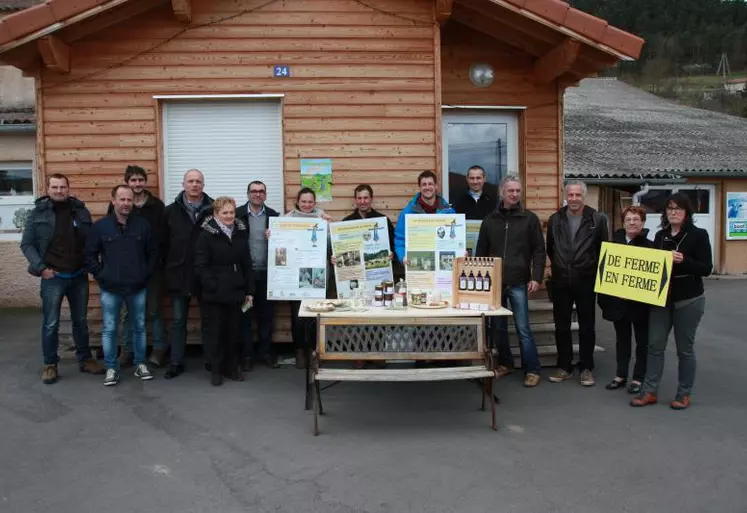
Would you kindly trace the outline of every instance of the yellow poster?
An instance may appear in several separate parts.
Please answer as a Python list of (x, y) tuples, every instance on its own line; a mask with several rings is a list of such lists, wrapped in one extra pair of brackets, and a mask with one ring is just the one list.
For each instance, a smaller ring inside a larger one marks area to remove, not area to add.
[(613, 243), (603, 242), (601, 251), (595, 284), (595, 292), (658, 306), (665, 306), (667, 298), (673, 264), (672, 257), (672, 252)]

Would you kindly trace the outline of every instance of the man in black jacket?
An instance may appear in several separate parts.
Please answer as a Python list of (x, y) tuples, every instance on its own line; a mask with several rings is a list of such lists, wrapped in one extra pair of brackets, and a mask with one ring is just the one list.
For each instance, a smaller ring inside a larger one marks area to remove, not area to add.
[[(160, 246), (161, 232), (165, 205), (160, 199), (150, 193), (147, 188), (147, 171), (141, 167), (134, 165), (127, 165), (124, 176), (124, 183), (130, 186), (134, 192), (134, 197), (131, 215), (140, 216), (148, 222), (151, 228), (151, 235), (155, 243)], [(152, 364), (158, 367), (163, 365), (167, 352), (164, 336), (164, 328), (162, 310), (162, 294), (163, 288), (162, 265), (160, 261), (149, 281), (146, 294), (146, 317), (151, 329), (151, 337), (153, 350), (148, 360)], [(119, 360), (120, 368), (124, 368), (132, 365), (133, 359), (131, 340), (130, 325), (127, 314), (123, 319), (122, 340), (122, 346)], [(114, 215), (114, 207), (110, 203), (107, 215)]]
[(466, 179), (469, 187), (468, 191), (460, 198), (453, 205), (456, 212), (465, 214), (466, 220), (482, 220), (496, 209), (497, 205), (495, 197), (485, 191), (485, 187), (486, 177), (484, 169), (478, 165), (474, 165), (468, 169)]
[(86, 236), (92, 224), (91, 215), (84, 203), (71, 196), (68, 178), (60, 174), (51, 174), (47, 180), (47, 195), (37, 199), (25, 225), (20, 247), (29, 264), (28, 273), (41, 278), (40, 289), (43, 316), (42, 333), (42, 346), (44, 365), (42, 380), (44, 384), (56, 383), (58, 376), (58, 333), (61, 303), (66, 296), (70, 308), (73, 338), (76, 348), (76, 355), (80, 371), (101, 375), (105, 369), (92, 358), (89, 343), (87, 316), (89, 293), (87, 273), (84, 263), (84, 249)]
[[(262, 362), (271, 368), (278, 368), (277, 359), (272, 348), (272, 341), (274, 314), (274, 303), (267, 300), (267, 273), (268, 243), (266, 235), (269, 225), (269, 218), (279, 216), (278, 212), (266, 205), (267, 190), (265, 184), (260, 181), (252, 181), (247, 187), (248, 202), (236, 210), (236, 218), (244, 223), (248, 229), (248, 243), (250, 251), (254, 285), (254, 298), (253, 307), (242, 314), (242, 342), (241, 356), (243, 369), (249, 372), (254, 362)], [(252, 314), (256, 314), (258, 343), (255, 344), (252, 328)]]
[(567, 204), (550, 217), (547, 230), (547, 252), (551, 262), (553, 311), (556, 343), (558, 353), (557, 362), (558, 370), (549, 380), (558, 383), (569, 379), (573, 372), (573, 352), (571, 332), (572, 311), (575, 303), (579, 327), (579, 359), (580, 383), (585, 386), (594, 386), (595, 380), (592, 372), (594, 367), (596, 296), (594, 290), (595, 275), (602, 242), (610, 240), (607, 219), (591, 207), (585, 206), (586, 184), (578, 181), (569, 181), (565, 186), (565, 195)]
[[(537, 350), (529, 322), (528, 294), (535, 292), (542, 282), (546, 258), (544, 240), (540, 222), (536, 214), (524, 208), (521, 203), (522, 187), (519, 177), (507, 176), (501, 181), (500, 188), (501, 202), (496, 210), (487, 216), (481, 226), (476, 249), (476, 257), (501, 257), (503, 263), (502, 286), (502, 303), (505, 308), (509, 299), (520, 346), (520, 353), (525, 374), (524, 385), (532, 388), (539, 384), (541, 367)], [(498, 363), (497, 376), (502, 377), (512, 372), (514, 367), (508, 336), (508, 325), (506, 317), (501, 317), (493, 323), (494, 333), (498, 349)]]
[[(201, 226), (206, 217), (212, 214), (212, 199), (204, 193), (204, 177), (202, 172), (196, 169), (190, 169), (185, 173), (182, 184), (184, 189), (165, 210), (161, 236), (161, 251), (164, 256), (166, 285), (171, 298), (172, 310), (172, 323), (169, 331), (170, 365), (165, 375), (165, 379), (172, 379), (184, 372), (184, 361), (186, 329), (190, 300), (193, 295), (200, 301), (200, 296), (194, 273), (194, 250), (201, 231)], [(201, 315), (201, 340), (204, 349), (206, 328), (203, 316)]]
[(87, 238), (85, 250), (86, 263), (91, 273), (99, 283), (103, 322), (102, 341), (106, 369), (105, 386), (116, 385), (119, 379), (117, 371), (117, 344), (116, 337), (122, 304), (126, 304), (132, 326), (132, 344), (134, 352), (135, 376), (143, 380), (149, 380), (153, 378), (145, 363), (146, 347), (145, 321), (147, 283), (155, 270), (158, 259), (158, 246), (152, 238), (150, 224), (141, 217), (131, 215), (134, 193), (128, 185), (117, 185), (112, 191), (113, 214), (105, 217), (94, 224)]

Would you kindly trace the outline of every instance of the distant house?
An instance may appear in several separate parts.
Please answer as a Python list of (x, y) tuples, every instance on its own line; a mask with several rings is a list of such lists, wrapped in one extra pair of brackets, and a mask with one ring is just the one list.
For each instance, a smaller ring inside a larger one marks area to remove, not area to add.
[(736, 211), (743, 195), (747, 199), (747, 119), (685, 106), (661, 98), (614, 79), (584, 79), (577, 88), (569, 88), (565, 94), (565, 147), (564, 172), (565, 178), (583, 179), (589, 185), (591, 202), (609, 215), (615, 226), (620, 226), (619, 213), (636, 197), (649, 213), (646, 225), (654, 236), (666, 197), (674, 191), (684, 192), (690, 197), (696, 209), (695, 220), (698, 225), (708, 230), (714, 250), (714, 268), (722, 273), (747, 273), (747, 229), (742, 238), (733, 228), (747, 223), (727, 216), (729, 202)]
[(725, 82), (724, 87), (729, 93), (734, 94), (738, 93), (743, 92), (747, 89), (747, 77), (738, 78), (730, 79)]

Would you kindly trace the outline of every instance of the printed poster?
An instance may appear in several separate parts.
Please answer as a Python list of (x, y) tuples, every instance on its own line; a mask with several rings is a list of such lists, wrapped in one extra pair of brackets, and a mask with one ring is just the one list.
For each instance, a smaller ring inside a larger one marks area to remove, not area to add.
[(452, 272), (454, 259), (464, 255), (466, 250), (466, 222), (464, 214), (407, 214), (405, 219), (406, 227), (406, 238), (405, 243), (407, 260), (406, 275), (408, 290), (419, 289), (423, 291), (439, 291), (443, 299), (451, 302), (452, 290)]
[(478, 239), (480, 229), (482, 222), (481, 220), (466, 220), (466, 244), (467, 252), (470, 257), (474, 256)]
[(595, 292), (663, 307), (666, 302), (671, 279), (673, 260), (672, 251), (667, 251), (607, 242), (603, 242), (600, 255), (595, 285)]
[(301, 183), (301, 187), (309, 187), (315, 192), (317, 202), (328, 202), (332, 200), (332, 159), (301, 159), (300, 165)]
[(727, 210), (726, 221), (726, 240), (747, 240), (747, 192), (726, 192), (726, 199)]
[(274, 300), (326, 299), (326, 271), (328, 226), (326, 221), (314, 218), (270, 217), (269, 224), (271, 234), (268, 244), (268, 286), (267, 299)]
[(339, 300), (351, 298), (356, 289), (364, 289), (372, 295), (377, 284), (384, 280), (393, 280), (393, 274), (390, 256), (390, 243), (386, 217), (378, 217), (331, 223), (329, 227), (333, 255), (336, 259), (334, 269)]

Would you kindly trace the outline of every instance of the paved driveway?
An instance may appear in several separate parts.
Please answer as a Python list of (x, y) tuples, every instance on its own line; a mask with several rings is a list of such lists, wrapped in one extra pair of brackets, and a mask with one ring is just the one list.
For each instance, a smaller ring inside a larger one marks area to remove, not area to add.
[[(524, 389), (517, 374), (500, 382), (499, 433), (489, 430), (489, 414), (478, 411), (480, 393), (471, 383), (401, 384), (344, 384), (327, 391), (320, 437), (310, 435), (311, 418), (302, 408), (303, 373), (290, 368), (254, 371), (246, 382), (211, 388), (198, 360), (190, 361), (189, 372), (177, 379), (139, 383), (128, 372), (119, 386), (105, 389), (100, 376), (81, 375), (69, 361), (60, 366), (63, 377), (54, 387), (39, 382), (38, 313), (6, 311), (0, 315), (0, 513), (165, 511), (170, 512), (522, 512), (720, 512), (747, 512), (747, 404), (744, 373), (747, 368), (746, 281), (708, 281), (708, 308), (696, 343), (699, 367), (693, 408), (676, 413), (663, 404), (635, 411), (626, 404), (630, 396), (602, 388), (614, 371), (614, 349), (597, 357), (598, 386), (586, 390), (577, 383), (549, 384), (544, 377), (539, 389)], [(676, 390), (674, 347), (670, 348), (661, 396), (668, 401)], [(600, 320), (599, 344), (613, 349), (612, 328)]]

